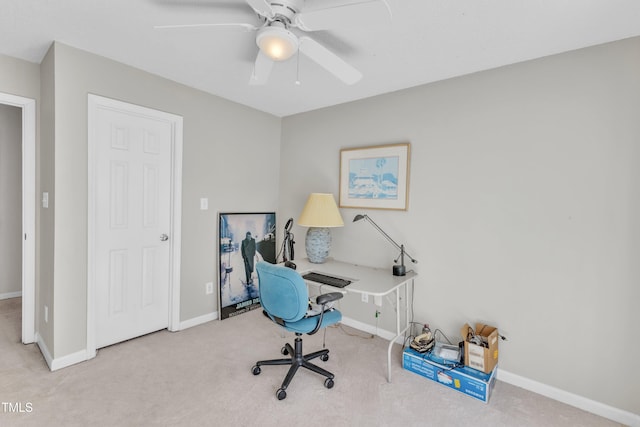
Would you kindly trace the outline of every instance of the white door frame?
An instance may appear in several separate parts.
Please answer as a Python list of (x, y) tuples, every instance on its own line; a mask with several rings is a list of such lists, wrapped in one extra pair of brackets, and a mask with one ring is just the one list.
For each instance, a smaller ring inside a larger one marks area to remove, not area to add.
[(88, 101), (88, 270), (87, 293), (87, 359), (96, 357), (96, 324), (95, 313), (96, 309), (95, 294), (95, 214), (96, 209), (95, 187), (96, 183), (95, 158), (95, 144), (98, 138), (95, 134), (97, 115), (98, 109), (108, 109), (165, 121), (171, 125), (173, 132), (171, 157), (172, 161), (171, 170), (171, 214), (170, 237), (169, 318), (169, 331), (176, 331), (180, 329), (180, 298), (181, 218), (182, 160), (183, 130), (183, 118), (180, 116), (96, 95), (88, 94)]
[(0, 93), (0, 104), (12, 105), (22, 109), (22, 230), (23, 234), (22, 251), (22, 343), (27, 344), (35, 342), (35, 216), (36, 194), (36, 172), (35, 168), (36, 162), (36, 100), (3, 93)]

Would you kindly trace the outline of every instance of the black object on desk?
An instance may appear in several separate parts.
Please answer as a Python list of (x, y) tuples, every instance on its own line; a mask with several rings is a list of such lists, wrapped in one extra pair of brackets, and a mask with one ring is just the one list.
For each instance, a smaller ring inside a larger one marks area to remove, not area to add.
[(398, 249), (400, 250), (400, 255), (393, 261), (397, 263), (400, 259), (400, 265), (394, 265), (392, 271), (394, 276), (404, 276), (408, 273), (404, 264), (404, 256), (406, 255), (413, 263), (417, 263), (417, 260), (412, 257), (405, 251), (404, 246), (397, 243), (383, 230), (367, 215), (358, 214), (354, 217), (353, 222), (359, 221), (364, 219), (374, 226), (384, 237)]
[(310, 272), (303, 275), (302, 276), (304, 279), (336, 287), (343, 288), (351, 283), (351, 281), (344, 279), (326, 275), (314, 272)]

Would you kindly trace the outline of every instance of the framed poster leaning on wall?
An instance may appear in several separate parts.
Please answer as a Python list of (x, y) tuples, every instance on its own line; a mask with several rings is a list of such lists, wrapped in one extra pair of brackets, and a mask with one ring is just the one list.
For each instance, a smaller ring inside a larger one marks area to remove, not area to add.
[(276, 262), (276, 239), (275, 235), (276, 223), (275, 212), (262, 212), (260, 213), (219, 213), (218, 223), (219, 279), (219, 316), (222, 320), (260, 307), (258, 278), (254, 268), (257, 261)]

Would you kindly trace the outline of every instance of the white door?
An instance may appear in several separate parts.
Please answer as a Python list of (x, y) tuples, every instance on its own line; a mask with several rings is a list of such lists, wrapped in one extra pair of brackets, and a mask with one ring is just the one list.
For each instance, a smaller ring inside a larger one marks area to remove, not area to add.
[(100, 108), (95, 112), (93, 135), (94, 199), (94, 237), (95, 349), (169, 327), (169, 302), (171, 263), (171, 188), (173, 127), (171, 122), (150, 116), (119, 109)]

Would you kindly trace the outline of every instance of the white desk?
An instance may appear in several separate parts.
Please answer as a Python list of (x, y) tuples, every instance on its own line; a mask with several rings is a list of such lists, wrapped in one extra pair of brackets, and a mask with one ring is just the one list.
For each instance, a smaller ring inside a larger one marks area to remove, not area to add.
[[(307, 258), (300, 260), (295, 260), (298, 272), (303, 275), (307, 272), (312, 271), (336, 277), (345, 278), (353, 282), (344, 288), (339, 288), (311, 281), (305, 281), (308, 285), (321, 287), (323, 293), (339, 290), (352, 293), (372, 295), (377, 306), (382, 306), (382, 297), (395, 294), (396, 334), (389, 344), (387, 358), (387, 380), (391, 382), (391, 352), (393, 343), (410, 328), (410, 314), (412, 291), (417, 273), (410, 271), (404, 276), (394, 276), (389, 268), (384, 269), (367, 267), (346, 263), (330, 259), (322, 264), (310, 263)], [(404, 293), (404, 310), (401, 310), (401, 297)]]

